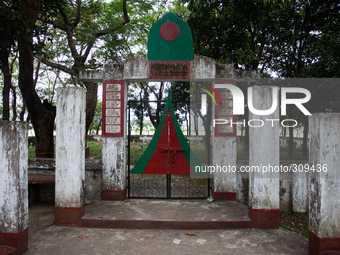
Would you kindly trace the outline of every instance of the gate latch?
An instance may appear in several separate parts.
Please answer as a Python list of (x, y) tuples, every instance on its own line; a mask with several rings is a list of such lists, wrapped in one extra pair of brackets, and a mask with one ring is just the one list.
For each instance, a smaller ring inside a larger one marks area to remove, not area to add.
[(171, 156), (169, 157), (171, 157), (171, 161), (172, 163), (176, 162), (177, 156), (177, 152), (182, 152), (186, 151), (184, 150), (180, 147), (161, 147), (160, 150), (160, 152), (164, 152), (164, 153), (168, 151), (170, 151)]

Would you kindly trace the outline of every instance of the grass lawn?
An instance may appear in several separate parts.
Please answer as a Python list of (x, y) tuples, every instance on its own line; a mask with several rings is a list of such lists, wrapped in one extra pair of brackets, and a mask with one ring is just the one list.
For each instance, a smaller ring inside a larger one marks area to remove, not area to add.
[(287, 212), (280, 212), (280, 227), (295, 232), (300, 235), (303, 236), (308, 239), (309, 225), (309, 214), (308, 212), (304, 213), (297, 213), (291, 212), (293, 213)]
[[(147, 148), (148, 144), (135, 144), (131, 142), (130, 159), (131, 163), (134, 164), (137, 162)], [(90, 157), (94, 157), (98, 159), (102, 159), (102, 142), (89, 141), (86, 146), (90, 148)], [(204, 152), (205, 150), (204, 145), (194, 145), (192, 148), (194, 152), (198, 158), (204, 158)], [(244, 156), (244, 148), (243, 144), (237, 144), (237, 156), (238, 160), (248, 160)], [(293, 154), (293, 160), (308, 160), (308, 154), (306, 157), (302, 156), (301, 150), (294, 149)], [(288, 147), (280, 147), (280, 160), (288, 160)], [(28, 152), (28, 158), (35, 158), (35, 147), (29, 147)]]
[[(93, 142), (91, 141), (87, 142), (87, 147), (89, 147), (90, 151), (90, 157), (95, 157), (93, 158), (101, 159), (102, 157), (102, 143), (101, 141), (97, 143), (98, 142)], [(32, 146), (28, 148), (28, 158), (35, 158), (35, 148), (36, 147)]]

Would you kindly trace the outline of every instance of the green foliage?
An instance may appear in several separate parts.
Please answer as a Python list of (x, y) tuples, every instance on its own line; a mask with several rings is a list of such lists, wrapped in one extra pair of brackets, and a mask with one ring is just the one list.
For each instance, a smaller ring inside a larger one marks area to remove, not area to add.
[(102, 157), (102, 144), (101, 140), (100, 142), (89, 141), (88, 140), (86, 148), (87, 147), (89, 147), (89, 156), (92, 157), (96, 158), (97, 159), (101, 159)]
[[(147, 35), (150, 28), (154, 21), (154, 11), (153, 6), (155, 5), (155, 1), (132, 0), (134, 1), (129, 1), (127, 6), (130, 22), (124, 26), (120, 27), (115, 33), (110, 33), (100, 38), (100, 42), (92, 55), (98, 59), (98, 65), (100, 66), (106, 63), (118, 62), (122, 61), (127, 57), (133, 55), (134, 48), (138, 47), (138, 54), (145, 54), (147, 42)], [(95, 18), (94, 22), (99, 25), (102, 29), (106, 27), (112, 26), (120, 21), (122, 17), (122, 0), (117, 1), (113, 1), (103, 4), (102, 13)]]
[(274, 72), (280, 77), (339, 77), (340, 56), (338, 50), (339, 46), (340, 24), (339, 20), (340, 4), (336, 1), (329, 0), (325, 1), (277, 1), (265, 0), (247, 1), (234, 0), (230, 1), (216, 0), (209, 1), (187, 0), (190, 15), (188, 21), (193, 33), (194, 41), (194, 48), (196, 53), (214, 58), (218, 61), (235, 63), (235, 67), (255, 70), (261, 68), (262, 73)]
[[(102, 157), (102, 142), (100, 142), (88, 141), (86, 147), (89, 147), (90, 154), (88, 155), (91, 157), (98, 158), (96, 159), (101, 159)], [(32, 146), (28, 148), (28, 158), (35, 158), (35, 148), (36, 147)]]
[(188, 8), (191, 12), (188, 21), (193, 33), (194, 47), (196, 53), (214, 58), (220, 62), (234, 62), (236, 67), (242, 65), (247, 69), (252, 69), (256, 70), (263, 59), (263, 54), (265, 43), (270, 37), (270, 33), (272, 29), (273, 12), (274, 6), (270, 8), (263, 0), (251, 1), (224, 1), (220, 0), (208, 1), (203, 1), (189, 0)]
[(102, 123), (102, 101), (98, 100), (97, 103), (95, 110), (94, 117), (89, 129), (90, 132), (92, 133), (93, 130), (99, 130)]
[[(135, 133), (140, 134), (140, 128), (141, 122), (140, 124), (140, 119), (136, 118), (137, 119), (134, 119), (130, 122), (131, 128)], [(143, 121), (142, 125), (144, 126), (142, 127), (145, 132), (145, 130), (150, 131), (154, 131), (154, 129), (152, 123), (149, 121)]]
[[(172, 81), (170, 90), (171, 92), (171, 97), (174, 102), (173, 103), (173, 107), (176, 114), (176, 116), (180, 125), (185, 121), (186, 121), (188, 116), (187, 115), (189, 111), (190, 99), (190, 82), (173, 82)], [(180, 101), (178, 102), (175, 101)]]
[(25, 23), (23, 22), (23, 18), (12, 6), (5, 2), (5, 6), (0, 6), (0, 35), (1, 33), (0, 42), (0, 48), (1, 50), (5, 49), (9, 49), (14, 45), (16, 40), (20, 37), (27, 27)]

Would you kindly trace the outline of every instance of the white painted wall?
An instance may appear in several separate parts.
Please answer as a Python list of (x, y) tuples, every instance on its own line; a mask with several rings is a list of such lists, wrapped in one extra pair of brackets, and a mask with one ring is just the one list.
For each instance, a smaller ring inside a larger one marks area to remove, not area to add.
[(126, 142), (124, 137), (102, 137), (102, 152), (103, 174), (103, 190), (121, 190), (119, 191), (125, 190), (126, 186), (126, 179), (127, 175), (126, 171), (125, 156)]
[(78, 208), (84, 204), (84, 192), (85, 170), (85, 132), (86, 110), (86, 89), (78, 87), (57, 88), (57, 105), (56, 128), (56, 167), (55, 200), (55, 207), (74, 207)]
[[(274, 123), (273, 128), (270, 122), (264, 120), (269, 119), (279, 119), (279, 110), (277, 107), (273, 114), (263, 116), (252, 114), (254, 113), (249, 112), (249, 119), (259, 119), (267, 122), (261, 127), (249, 127), (249, 167), (253, 166), (258, 167), (267, 165), (274, 166), (279, 166), (279, 122)], [(260, 173), (256, 172), (251, 172), (249, 175), (249, 205), (254, 209), (279, 209), (279, 180), (280, 174), (275, 172)], [(275, 87), (263, 86), (253, 86), (253, 104), (255, 109), (260, 110), (266, 110), (271, 108), (272, 104), (272, 89)]]
[(292, 175), (293, 176), (292, 181), (292, 196), (293, 212), (304, 212), (308, 211), (308, 172), (293, 172)]
[(310, 199), (309, 208), (310, 230), (319, 237), (324, 238), (340, 238), (340, 168), (340, 114), (318, 113), (311, 116), (309, 120), (310, 145), (310, 152), (309, 156), (311, 165), (324, 165), (325, 172), (321, 170), (321, 172), (313, 171), (309, 171), (310, 183)]
[[(213, 152), (213, 166), (217, 165), (222, 167), (225, 166), (231, 166), (237, 167), (237, 146), (236, 137), (214, 137)], [(214, 172), (214, 192), (236, 192), (236, 172)]]
[(28, 125), (24, 122), (19, 122), (1, 121), (0, 124), (0, 233), (20, 233), (28, 227), (28, 177), (27, 173), (28, 165)]

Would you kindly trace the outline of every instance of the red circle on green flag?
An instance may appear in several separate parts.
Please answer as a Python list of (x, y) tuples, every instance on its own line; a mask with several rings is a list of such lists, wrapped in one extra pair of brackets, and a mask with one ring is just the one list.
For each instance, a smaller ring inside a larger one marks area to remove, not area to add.
[(173, 22), (166, 22), (161, 26), (160, 31), (159, 31), (162, 38), (167, 41), (173, 41), (177, 39), (179, 35), (179, 28), (177, 24)]

